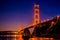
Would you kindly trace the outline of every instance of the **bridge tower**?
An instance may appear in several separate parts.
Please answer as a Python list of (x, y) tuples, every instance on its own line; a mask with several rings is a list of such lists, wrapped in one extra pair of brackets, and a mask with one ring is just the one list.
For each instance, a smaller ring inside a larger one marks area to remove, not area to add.
[(38, 4), (34, 4), (34, 25), (38, 24), (39, 22), (40, 24), (40, 5)]

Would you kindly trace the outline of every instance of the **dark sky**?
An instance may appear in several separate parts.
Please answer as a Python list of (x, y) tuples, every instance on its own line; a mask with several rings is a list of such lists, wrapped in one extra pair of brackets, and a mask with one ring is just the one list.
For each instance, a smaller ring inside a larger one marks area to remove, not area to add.
[(45, 20), (49, 18), (54, 17), (58, 15), (60, 15), (60, 0), (0, 0), (0, 31), (7, 30), (17, 30), (18, 27), (20, 27), (18, 26), (22, 24), (24, 26), (29, 25), (33, 23), (33, 8), (34, 8), (33, 4), (35, 3), (39, 3), (40, 5), (40, 10), (41, 20)]

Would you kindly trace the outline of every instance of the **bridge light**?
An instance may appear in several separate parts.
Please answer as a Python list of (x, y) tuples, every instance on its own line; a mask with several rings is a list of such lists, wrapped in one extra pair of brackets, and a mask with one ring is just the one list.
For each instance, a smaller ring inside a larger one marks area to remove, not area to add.
[(50, 38), (50, 40), (54, 40), (54, 38)]
[(56, 17), (59, 18), (59, 16)]
[(46, 22), (46, 20), (42, 21), (45, 22)]
[(57, 19), (59, 19), (59, 16), (57, 16)]
[(51, 23), (52, 24), (54, 24), (53, 20)]
[(52, 25), (56, 25), (56, 22), (52, 21), (51, 23)]
[(49, 19), (46, 20), (49, 21)]

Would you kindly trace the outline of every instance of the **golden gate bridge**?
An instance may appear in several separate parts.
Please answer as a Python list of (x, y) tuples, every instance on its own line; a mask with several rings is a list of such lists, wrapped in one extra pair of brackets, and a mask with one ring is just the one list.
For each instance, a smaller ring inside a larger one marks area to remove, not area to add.
[[(60, 28), (60, 16), (56, 16), (55, 18), (50, 19), (46, 20), (41, 23), (41, 20), (40, 20), (40, 8), (39, 8), (39, 4), (34, 4), (34, 23), (32, 25), (30, 25), (27, 27), (19, 31), (19, 32), (22, 32), (22, 36), (24, 37), (25, 36), (26, 37), (27, 36), (27, 39), (28, 37), (34, 38), (34, 37), (60, 38), (60, 29), (59, 28)], [(34, 28), (33, 32), (32, 32), (32, 34), (31, 34), (31, 31), (29, 29), (31, 28)], [(23, 31), (23, 32), (22, 31)], [(49, 39), (48, 40), (49, 40)]]
[[(34, 4), (34, 23), (32, 25), (26, 26), (26, 28), (21, 28), (21, 26), (20, 26), (20, 30), (18, 31), (13, 32), (13, 31), (6, 31), (4, 32), (4, 31), (2, 32), (2, 31), (0, 32), (0, 39), (2, 40), (4, 35), (4, 39), (6, 35), (9, 37), (13, 36), (13, 37), (18, 38), (14, 40), (17, 40), (19, 38), (19, 40), (22, 40), (22, 39), (20, 39), (20, 38), (24, 38), (24, 40), (29, 40), (29, 38), (35, 38), (35, 39), (30, 39), (30, 40), (36, 40), (36, 38), (39, 38), (37, 40), (57, 40), (56, 38), (58, 38), (58, 40), (60, 40), (60, 16), (57, 16), (51, 19), (49, 19), (42, 22), (41, 22), (41, 20), (40, 20), (40, 5), (39, 4)], [(33, 31), (31, 31), (31, 28), (33, 28)], [(46, 39), (43, 38), (46, 38)], [(9, 39), (6, 39), (9, 40)], [(29, 30), (30, 29), (30, 30)], [(32, 32), (32, 33), (31, 32)], [(8, 34), (8, 35), (7, 34)], [(2, 38), (2, 39), (1, 39)]]

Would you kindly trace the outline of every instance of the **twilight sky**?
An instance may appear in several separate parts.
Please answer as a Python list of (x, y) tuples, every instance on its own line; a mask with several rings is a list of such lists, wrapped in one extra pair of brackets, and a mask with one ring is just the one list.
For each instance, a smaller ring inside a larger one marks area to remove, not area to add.
[(60, 0), (0, 0), (0, 31), (15, 30), (13, 31), (18, 30), (16, 29), (20, 26), (19, 25), (23, 24), (21, 25), (26, 26), (28, 24), (29, 25), (33, 23), (33, 8), (34, 8), (33, 4), (35, 3), (39, 3), (40, 5), (40, 10), (41, 20), (45, 20), (49, 18), (54, 17), (58, 15), (60, 15)]

